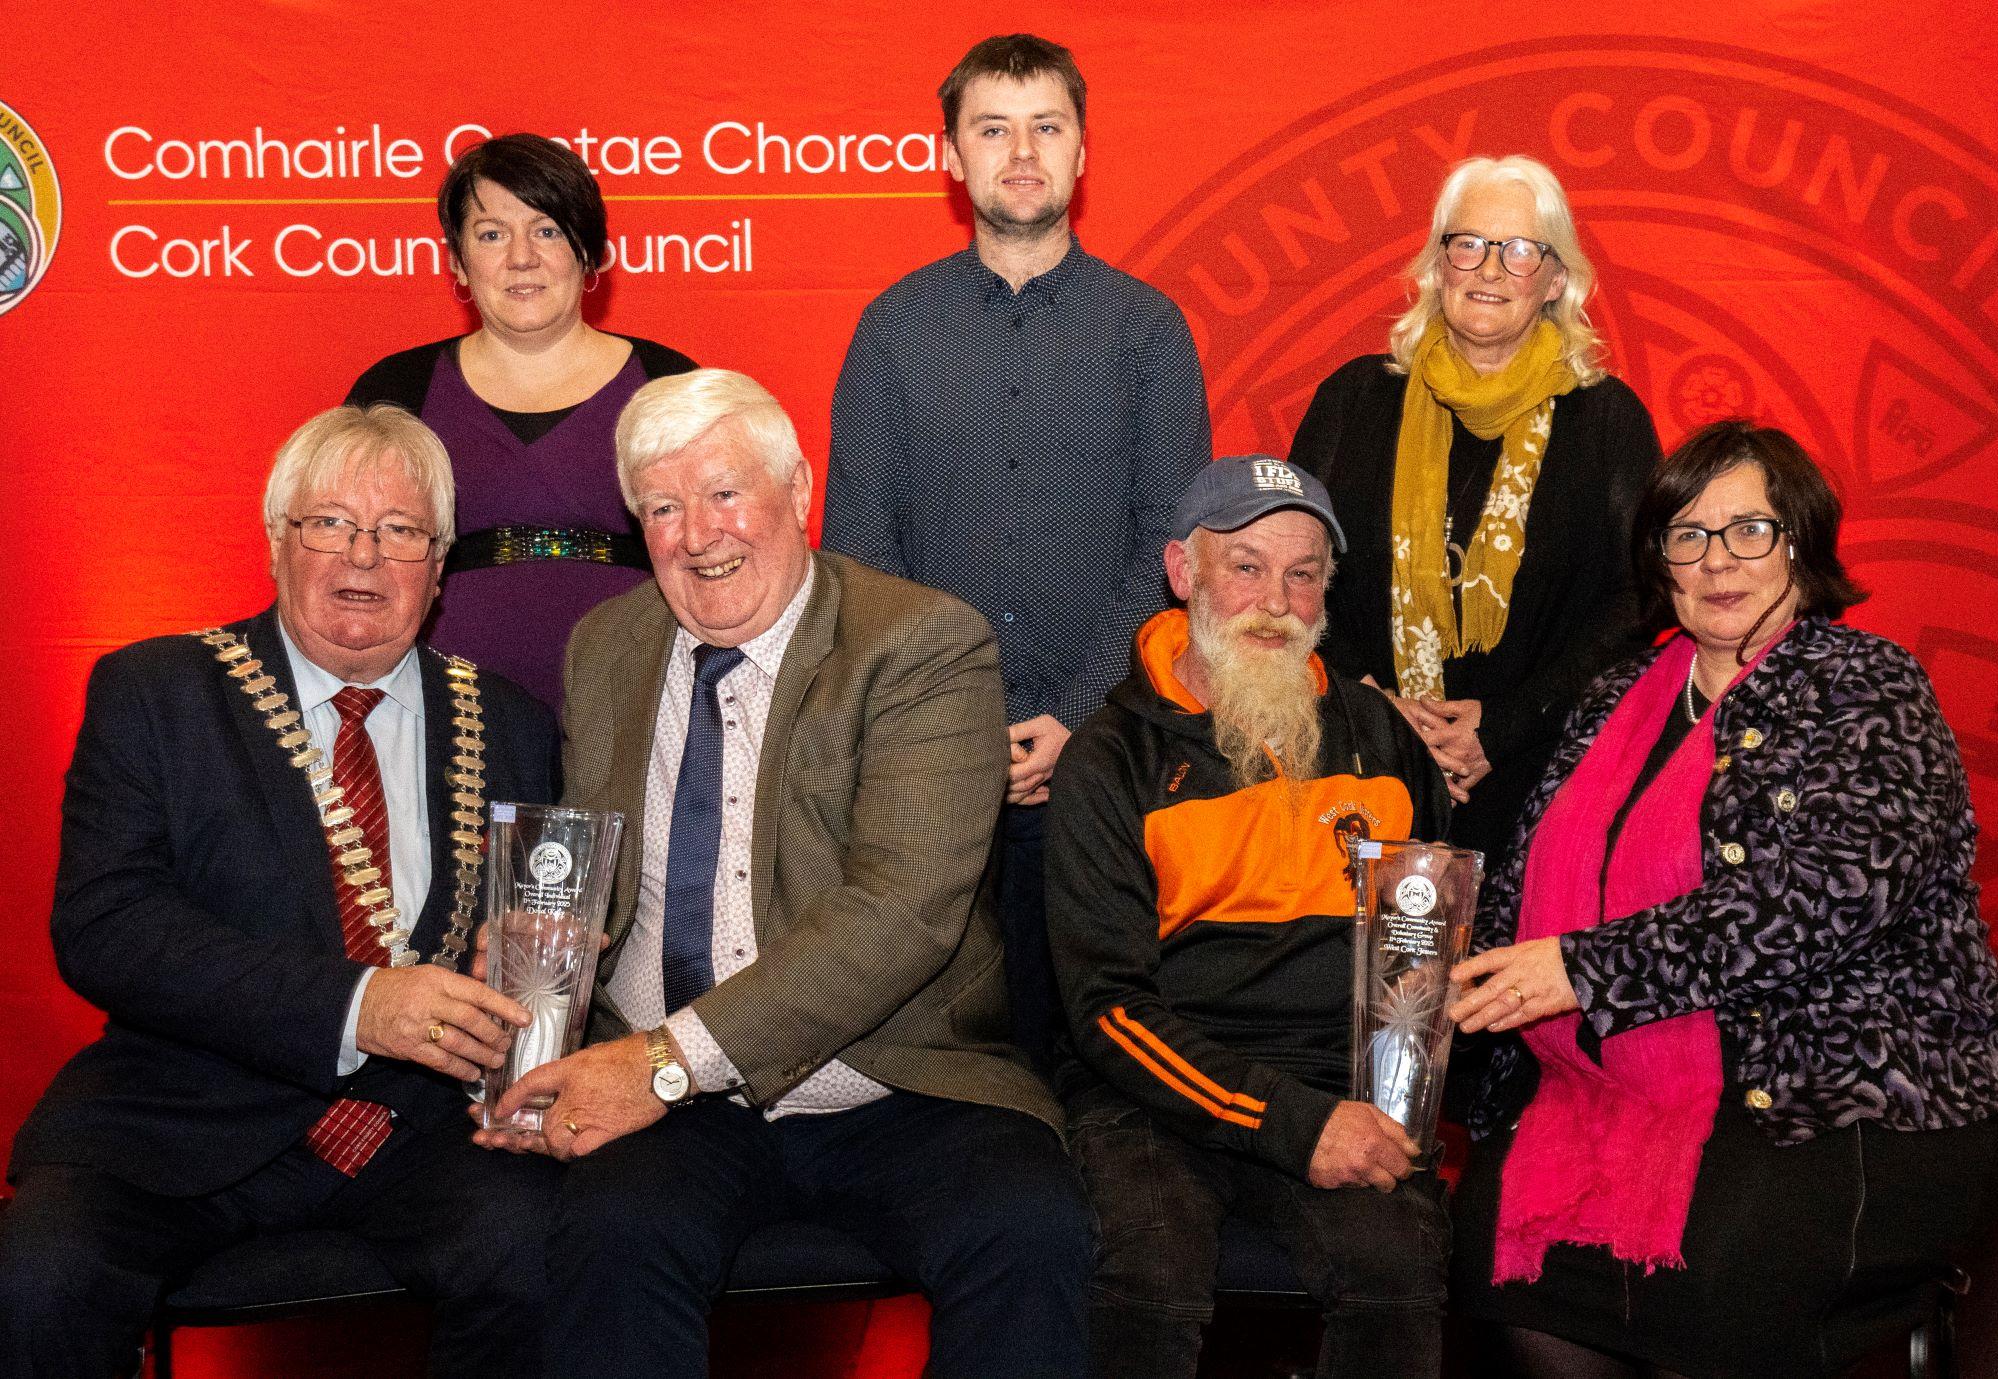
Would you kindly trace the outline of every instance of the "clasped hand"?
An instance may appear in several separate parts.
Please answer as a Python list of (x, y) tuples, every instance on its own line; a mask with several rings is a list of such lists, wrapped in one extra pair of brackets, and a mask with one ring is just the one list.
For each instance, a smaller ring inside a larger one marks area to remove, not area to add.
[(1381, 688), (1371, 675), (1361, 681), (1386, 695), (1422, 740), (1444, 776), (1452, 800), (1460, 804), (1468, 802), (1470, 790), (1489, 774), (1492, 768), (1477, 734), (1482, 722), (1482, 703), (1477, 700), (1417, 700), (1394, 695)]
[(1048, 785), (1061, 751), (1070, 735), (1069, 730), (1051, 715), (1043, 714), (1009, 726), (1009, 773), (1006, 803), (1017, 806), (1046, 804), (1049, 794)]

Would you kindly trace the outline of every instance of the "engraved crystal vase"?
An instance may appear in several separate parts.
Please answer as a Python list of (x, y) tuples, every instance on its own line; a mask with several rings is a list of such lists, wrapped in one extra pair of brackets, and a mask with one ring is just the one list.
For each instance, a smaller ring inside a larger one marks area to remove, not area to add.
[(1453, 1028), (1446, 1012), (1460, 992), (1447, 974), (1467, 953), (1484, 861), (1482, 853), (1432, 843), (1361, 840), (1353, 848), (1357, 872), (1353, 970), (1351, 1098), (1370, 1102), (1397, 1121), (1427, 1151), (1432, 1147)]
[(491, 806), (486, 900), (488, 984), (527, 1008), (533, 1023), (516, 1033), (505, 1065), (484, 1075), (481, 1122), (486, 1128), (538, 1131), (546, 1104), (526, 1106), (508, 1119), (494, 1116), (492, 1109), (516, 1079), (532, 1069), (576, 1051), (581, 1041), (591, 998), (608, 899), (616, 867), (623, 817), (619, 812), (495, 802)]

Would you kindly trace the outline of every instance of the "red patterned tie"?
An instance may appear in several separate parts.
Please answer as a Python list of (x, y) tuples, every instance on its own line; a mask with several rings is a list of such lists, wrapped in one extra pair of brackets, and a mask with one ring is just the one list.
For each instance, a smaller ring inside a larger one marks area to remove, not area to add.
[[(355, 811), (349, 824), (362, 830), (362, 842), (373, 854), (369, 864), (382, 872), (364, 888), (391, 888), (387, 811), (374, 748), (365, 728), (365, 719), (385, 695), (382, 690), (346, 687), (330, 700), (341, 717), (333, 752), (333, 783), (345, 791), (339, 803)], [(334, 1102), (308, 1133), (305, 1144), (318, 1157), (350, 1178), (359, 1172), (387, 1139), (392, 1129), (389, 1109), (373, 1102), (343, 1099)], [(377, 930), (366, 921), (369, 908), (358, 903), (361, 889), (345, 883), (342, 867), (329, 854), (347, 956), (352, 960), (378, 966), (386, 965), (387, 952), (376, 941)]]

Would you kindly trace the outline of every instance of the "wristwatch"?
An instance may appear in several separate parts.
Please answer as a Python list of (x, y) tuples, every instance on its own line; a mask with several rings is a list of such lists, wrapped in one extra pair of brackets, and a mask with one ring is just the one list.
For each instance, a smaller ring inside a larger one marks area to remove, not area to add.
[(690, 1075), (674, 1055), (672, 1042), (666, 1028), (662, 1026), (648, 1032), (646, 1036), (646, 1048), (648, 1059), (653, 1069), (652, 1091), (670, 1108), (688, 1097), (692, 1087)]

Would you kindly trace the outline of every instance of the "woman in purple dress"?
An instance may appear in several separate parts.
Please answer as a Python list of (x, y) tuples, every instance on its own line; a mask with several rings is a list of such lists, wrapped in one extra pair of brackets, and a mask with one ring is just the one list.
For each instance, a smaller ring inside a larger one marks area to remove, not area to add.
[(390, 355), (365, 371), (346, 398), (352, 404), (392, 402), (418, 414), (444, 441), (456, 473), (459, 538), (447, 557), (443, 592), (427, 636), (431, 644), (513, 678), (552, 706), (560, 706), (563, 650), (575, 622), (592, 606), (639, 583), (649, 568), (646, 551), (619, 496), (612, 435), (622, 406), (648, 379), (693, 369), (693, 360), (659, 344), (598, 331), (583, 321), (581, 303), (609, 257), (604, 201), (583, 160), (552, 139), (513, 133), (479, 144), (458, 157), (439, 190), (437, 204), (455, 275), (482, 319), (477, 332)]

